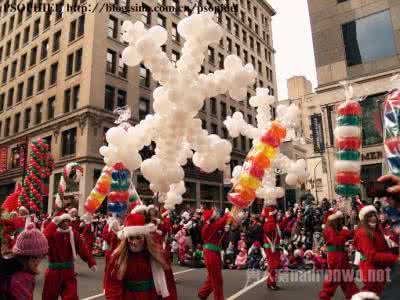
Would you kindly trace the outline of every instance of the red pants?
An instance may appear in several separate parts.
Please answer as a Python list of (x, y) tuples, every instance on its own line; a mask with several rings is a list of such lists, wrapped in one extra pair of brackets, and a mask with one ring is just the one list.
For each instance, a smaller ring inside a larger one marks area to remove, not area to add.
[(78, 300), (77, 289), (77, 283), (74, 269), (73, 268), (69, 269), (59, 270), (48, 269), (46, 270), (43, 289), (42, 296), (42, 300), (57, 300), (60, 295), (63, 300)]
[(165, 300), (176, 300), (178, 299), (177, 294), (177, 292), (175, 280), (172, 269), (165, 271), (166, 280), (168, 289), (170, 296), (166, 298), (162, 298)]
[(266, 282), (268, 286), (276, 286), (277, 277), (278, 277), (277, 269), (279, 269), (281, 264), (280, 259), (280, 251), (276, 249), (274, 253), (269, 247), (267, 250), (266, 248), (266, 256), (268, 264), (269, 270), (269, 274)]
[(342, 289), (346, 299), (350, 300), (355, 293), (356, 295), (359, 291), (357, 287), (354, 282), (353, 271), (350, 267), (348, 268), (344, 268), (340, 269), (330, 268), (328, 271), (328, 278), (325, 279), (323, 283), (323, 289), (319, 294), (319, 298), (323, 300), (330, 300), (334, 296), (336, 289), (340, 286)]
[(207, 278), (203, 285), (200, 289), (198, 293), (199, 297), (206, 299), (213, 291), (214, 300), (224, 300), (223, 286), (222, 271), (222, 265), (220, 252), (217, 252), (206, 249), (204, 249), (204, 259), (208, 274), (207, 273)]
[(364, 286), (362, 289), (364, 291), (370, 291), (376, 293), (379, 297), (381, 293), (382, 293), (385, 286), (388, 278), (387, 279), (388, 274), (385, 269), (376, 269), (372, 267), (371, 267), (369, 263), (364, 261), (361, 261), (359, 266), (360, 272), (360, 276)]

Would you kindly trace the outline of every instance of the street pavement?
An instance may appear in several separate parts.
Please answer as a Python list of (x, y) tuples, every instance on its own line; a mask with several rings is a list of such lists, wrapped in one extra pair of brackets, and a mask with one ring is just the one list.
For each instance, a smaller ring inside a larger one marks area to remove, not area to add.
[[(263, 272), (251, 272), (244, 270), (240, 271), (236, 270), (223, 270), (224, 290), (226, 300), (232, 300), (236, 299), (243, 300), (261, 299), (276, 300), (311, 300), (318, 299), (318, 293), (322, 285), (322, 280), (311, 271), (303, 272), (285, 273), (281, 274), (280, 291), (271, 291), (266, 288), (264, 277), (267, 275)], [(84, 300), (104, 300), (103, 289), (104, 258), (96, 258), (98, 269), (94, 274), (83, 261), (77, 259), (76, 266), (79, 299)], [(206, 277), (206, 269), (191, 269), (178, 266), (174, 266), (174, 270), (177, 286), (179, 299), (190, 300), (198, 300), (197, 295), (197, 290), (202, 284)], [(41, 265), (42, 272), (37, 279), (34, 300), (41, 299), (41, 295), (43, 284), (44, 271), (46, 267), (47, 262), (43, 261)], [(339, 288), (333, 300), (344, 300), (344, 296)], [(211, 295), (208, 299), (214, 299)]]

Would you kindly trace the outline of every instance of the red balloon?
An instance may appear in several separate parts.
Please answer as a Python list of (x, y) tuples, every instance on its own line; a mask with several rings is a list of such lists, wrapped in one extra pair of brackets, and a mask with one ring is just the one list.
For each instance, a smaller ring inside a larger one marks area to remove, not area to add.
[(359, 103), (357, 102), (345, 102), (345, 103), (338, 105), (336, 111), (338, 115), (360, 115), (361, 113), (361, 107)]
[(386, 139), (384, 143), (385, 143), (385, 146), (390, 153), (399, 153), (400, 151), (400, 141), (399, 137), (395, 137), (387, 139)]
[(355, 149), (359, 149), (361, 145), (361, 141), (360, 138), (350, 137), (346, 137), (348, 138), (340, 138), (336, 139), (336, 146), (338, 149), (345, 150)]
[(274, 135), (272, 131), (268, 131), (266, 134), (261, 137), (261, 141), (266, 144), (268, 144), (275, 148), (279, 147), (281, 142), (279, 138), (275, 135)]
[(352, 185), (359, 184), (360, 182), (360, 177), (359, 173), (353, 172), (340, 172), (336, 174), (336, 182), (339, 184)]
[(261, 168), (260, 169), (257, 165), (253, 164), (251, 167), (249, 172), (252, 176), (260, 179), (263, 178), (264, 174), (265, 174), (265, 170)]

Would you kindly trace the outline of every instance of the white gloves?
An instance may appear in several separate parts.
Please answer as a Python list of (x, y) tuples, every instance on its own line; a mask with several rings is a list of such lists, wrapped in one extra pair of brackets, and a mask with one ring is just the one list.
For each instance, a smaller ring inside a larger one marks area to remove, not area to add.
[(92, 272), (96, 272), (97, 270), (97, 265), (94, 265), (91, 267), (90, 268)]

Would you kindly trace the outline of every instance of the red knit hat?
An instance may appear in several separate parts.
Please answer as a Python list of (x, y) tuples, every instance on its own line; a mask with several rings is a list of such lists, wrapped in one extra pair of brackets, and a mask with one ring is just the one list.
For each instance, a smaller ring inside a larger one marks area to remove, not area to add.
[(48, 253), (48, 242), (46, 238), (43, 233), (36, 229), (33, 223), (26, 226), (24, 231), (19, 234), (15, 244), (12, 249), (12, 252), (17, 255), (26, 256), (40, 256), (44, 255)]
[(129, 236), (142, 235), (147, 235), (155, 231), (157, 229), (156, 228), (155, 224), (151, 223), (147, 224), (145, 222), (145, 217), (143, 214), (137, 213), (132, 213), (127, 216), (125, 221), (124, 228), (123, 227), (121, 238), (128, 238)]

